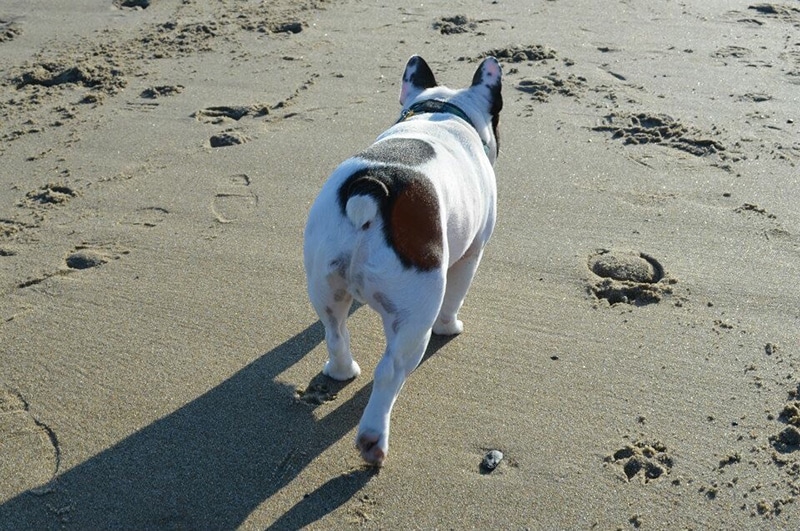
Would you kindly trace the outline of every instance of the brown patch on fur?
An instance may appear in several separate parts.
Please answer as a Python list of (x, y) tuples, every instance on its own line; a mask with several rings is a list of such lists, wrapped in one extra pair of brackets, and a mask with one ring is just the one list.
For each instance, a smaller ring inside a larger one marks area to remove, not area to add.
[(422, 180), (413, 180), (400, 191), (393, 204), (390, 220), (390, 230), (395, 249), (401, 258), (414, 266), (423, 270), (430, 270), (441, 266), (443, 259), (443, 238), (438, 203), (431, 184)]

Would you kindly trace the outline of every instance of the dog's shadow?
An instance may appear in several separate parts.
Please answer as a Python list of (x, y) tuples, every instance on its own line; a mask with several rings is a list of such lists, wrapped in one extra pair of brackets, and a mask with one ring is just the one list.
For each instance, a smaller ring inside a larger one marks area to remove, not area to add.
[[(51, 529), (65, 524), (84, 529), (95, 528), (236, 528), (260, 505), (281, 490), (313, 460), (356, 426), (373, 386), (368, 383), (321, 420), (313, 415), (314, 403), (275, 378), (324, 341), (324, 327), (318, 321), (186, 405), (151, 424), (77, 466), (56, 476), (48, 485), (27, 491), (0, 505), (2, 527), (12, 529)], [(343, 471), (284, 513), (272, 527), (295, 528), (313, 523), (351, 499), (370, 479), (376, 470), (366, 467)], [(338, 382), (318, 374), (306, 388), (327, 389), (329, 399), (351, 382)], [(450, 340), (434, 336), (423, 361)]]

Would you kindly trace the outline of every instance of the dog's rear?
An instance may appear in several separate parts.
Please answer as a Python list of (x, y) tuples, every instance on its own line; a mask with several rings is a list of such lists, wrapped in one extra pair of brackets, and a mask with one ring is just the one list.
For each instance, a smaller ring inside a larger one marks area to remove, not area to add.
[(476, 71), (471, 88), (456, 91), (437, 86), (430, 68), (420, 57), (410, 58), (403, 76), (401, 100), (404, 110), (401, 121), (383, 134), (373, 146), (343, 163), (329, 178), (311, 209), (305, 233), (304, 258), (311, 301), (325, 327), (329, 358), (322, 372), (340, 381), (357, 376), (361, 370), (352, 357), (346, 320), (354, 297), (368, 304), (381, 315), (387, 340), (386, 350), (375, 371), (373, 391), (358, 428), (357, 445), (365, 461), (380, 466), (387, 453), (391, 409), (406, 378), (420, 362), (432, 332), (439, 334), (458, 334), (464, 328), (457, 315), (494, 226), (495, 188), (492, 166), (497, 154), (496, 123), (502, 105), (499, 63), (493, 58), (486, 59)]

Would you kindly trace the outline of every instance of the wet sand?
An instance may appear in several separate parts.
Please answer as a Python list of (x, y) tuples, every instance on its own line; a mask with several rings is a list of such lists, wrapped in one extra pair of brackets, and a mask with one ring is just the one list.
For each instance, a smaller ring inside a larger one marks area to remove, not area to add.
[[(800, 286), (800, 169), (800, 7), (793, 3), (547, 2), (383, 3), (315, 1), (84, 0), (62, 3), (13, 0), (0, 6), (0, 519), (0, 529), (179, 528), (577, 529), (794, 528), (800, 517)], [(396, 121), (402, 68), (411, 54), (421, 53), (444, 85), (465, 86), (482, 56), (497, 55), (505, 71), (498, 181), (498, 225), (462, 312), (466, 332), (454, 339), (435, 338), (394, 408), (390, 456), (380, 472), (363, 466), (352, 442), (384, 344), (378, 316), (364, 306), (350, 316), (353, 350), (365, 373), (351, 383), (336, 383), (319, 374), (325, 359), (324, 333), (306, 297), (301, 235), (309, 206), (330, 171)], [(492, 449), (504, 456), (491, 472), (481, 463)]]

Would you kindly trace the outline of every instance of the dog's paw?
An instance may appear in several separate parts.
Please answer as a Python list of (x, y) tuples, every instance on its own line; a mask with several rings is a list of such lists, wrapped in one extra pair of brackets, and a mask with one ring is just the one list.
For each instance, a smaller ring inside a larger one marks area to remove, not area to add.
[(381, 437), (378, 433), (371, 431), (367, 431), (358, 434), (356, 441), (356, 446), (364, 460), (371, 465), (381, 467), (388, 452), (388, 444), (386, 440)]
[(457, 319), (446, 322), (439, 318), (437, 319), (432, 328), (433, 333), (437, 335), (457, 335), (463, 332), (464, 327), (463, 322)]
[(335, 380), (342, 381), (348, 380), (359, 376), (361, 372), (359, 365), (353, 360), (349, 365), (343, 364), (333, 364), (330, 360), (325, 363), (323, 370), (323, 374)]

